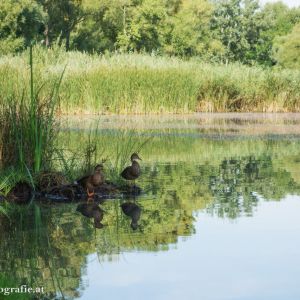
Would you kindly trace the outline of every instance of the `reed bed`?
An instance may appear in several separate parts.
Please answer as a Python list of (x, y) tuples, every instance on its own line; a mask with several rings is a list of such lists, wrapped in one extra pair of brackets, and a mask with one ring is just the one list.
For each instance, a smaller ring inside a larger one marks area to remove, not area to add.
[[(35, 50), (37, 80), (51, 83), (63, 72), (63, 68), (67, 64), (67, 69), (60, 91), (59, 114), (128, 114), (171, 113), (216, 112), (300, 112), (300, 71), (296, 70), (269, 68), (265, 69), (257, 66), (250, 67), (238, 64), (227, 65), (216, 65), (202, 62), (196, 58), (186, 61), (180, 59), (140, 54), (121, 54), (93, 55), (77, 52), (65, 52), (58, 48), (50, 50), (45, 50), (36, 46)], [(10, 94), (22, 95), (22, 82), (28, 81), (28, 71), (27, 52), (16, 56), (7, 56), (0, 58), (0, 102)], [(46, 94), (50, 91), (45, 87), (42, 92)]]
[[(23, 173), (25, 172), (34, 174), (40, 172), (42, 169), (49, 168), (55, 148), (54, 144), (57, 131), (56, 126), (55, 114), (58, 101), (58, 92), (64, 72), (57, 78), (53, 82), (50, 87), (38, 77), (34, 80), (34, 74), (37, 75), (34, 71), (33, 56), (31, 46), (29, 56), (29, 65), (27, 61), (27, 72), (23, 73), (27, 75), (29, 79), (25, 78), (21, 81), (15, 81), (16, 77), (12, 79), (12, 84), (6, 94), (3, 86), (0, 104), (0, 163), (3, 168), (13, 167), (19, 170)], [(42, 91), (44, 86), (48, 86), (46, 95)], [(21, 87), (15, 88), (18, 83)], [(5, 81), (6, 76), (1, 82)]]

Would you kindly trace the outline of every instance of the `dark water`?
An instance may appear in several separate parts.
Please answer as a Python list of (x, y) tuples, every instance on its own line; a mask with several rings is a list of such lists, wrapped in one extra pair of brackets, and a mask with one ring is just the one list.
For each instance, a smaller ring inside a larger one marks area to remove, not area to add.
[[(143, 190), (143, 195), (134, 198), (109, 200), (100, 205), (103, 210), (103, 229), (95, 229), (93, 220), (76, 213), (77, 203), (50, 205), (38, 202), (25, 213), (17, 213), (9, 223), (4, 217), (0, 219), (1, 238), (0, 249), (0, 286), (16, 287), (22, 284), (44, 287), (46, 299), (260, 299), (300, 299), (299, 279), (300, 275), (300, 119), (298, 115), (262, 116), (243, 115), (217, 116), (212, 117), (203, 116), (166, 118), (101, 118), (96, 135), (101, 149), (99, 156), (106, 157), (113, 165), (115, 153), (129, 145), (148, 141), (141, 150), (143, 174), (137, 183)], [(73, 120), (62, 134), (60, 144), (75, 150), (86, 144), (88, 128), (94, 128), (97, 123)], [(129, 202), (138, 204), (142, 211), (137, 230), (130, 228), (130, 219), (121, 211), (120, 204)], [(30, 295), (12, 295), (6, 299), (31, 299)]]

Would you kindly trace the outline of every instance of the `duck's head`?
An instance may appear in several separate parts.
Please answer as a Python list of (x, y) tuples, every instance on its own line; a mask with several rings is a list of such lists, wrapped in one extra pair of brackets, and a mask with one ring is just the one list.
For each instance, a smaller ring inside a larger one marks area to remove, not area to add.
[(133, 153), (131, 156), (131, 160), (132, 162), (138, 160), (142, 160), (137, 153)]
[(99, 164), (95, 166), (94, 170), (95, 172), (99, 172), (103, 171), (103, 167), (104, 169), (103, 164)]

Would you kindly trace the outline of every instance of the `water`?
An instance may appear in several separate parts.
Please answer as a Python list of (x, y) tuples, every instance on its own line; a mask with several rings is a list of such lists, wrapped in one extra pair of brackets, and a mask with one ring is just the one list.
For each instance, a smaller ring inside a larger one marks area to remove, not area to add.
[[(0, 249), (1, 285), (16, 287), (23, 283), (29, 286), (44, 286), (48, 299), (195, 299), (300, 299), (299, 279), (300, 275), (300, 217), (300, 116), (295, 114), (267, 115), (224, 115), (220, 114), (170, 117), (101, 117), (99, 124), (97, 118), (70, 120), (60, 138), (61, 145), (76, 150), (86, 144), (88, 128), (100, 127), (97, 133), (101, 156), (113, 160), (115, 151), (131, 140), (135, 143), (150, 139), (141, 150), (143, 174), (137, 183), (144, 191), (142, 195), (133, 199), (120, 199), (110, 200), (100, 205), (104, 211), (103, 229), (95, 229), (92, 220), (84, 217), (76, 211), (77, 203), (51, 205), (39, 202), (26, 213), (16, 215), (9, 224), (4, 217), (0, 219), (1, 237)], [(136, 232), (130, 228), (130, 219), (123, 214), (119, 206), (125, 202), (134, 202), (143, 209)], [(16, 299), (31, 299), (30, 295), (18, 296)]]

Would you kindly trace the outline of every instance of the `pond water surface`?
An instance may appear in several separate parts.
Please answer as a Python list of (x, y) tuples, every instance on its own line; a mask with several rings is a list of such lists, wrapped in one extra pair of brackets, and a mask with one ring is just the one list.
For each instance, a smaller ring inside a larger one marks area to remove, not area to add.
[[(93, 221), (76, 212), (77, 203), (35, 204), (27, 215), (21, 214), (9, 223), (0, 218), (1, 239), (0, 248), (0, 281), (7, 286), (16, 287), (22, 284), (44, 287), (45, 294), (35, 299), (251, 299), (300, 299), (300, 115), (294, 114), (268, 115), (234, 114), (200, 115), (160, 117), (162, 116), (68, 118), (64, 123), (60, 141), (62, 147), (75, 151), (87, 145), (90, 129), (99, 128), (93, 131), (99, 144), (98, 159), (107, 158), (106, 165), (113, 162), (119, 149), (134, 150), (135, 145), (143, 145), (140, 150), (142, 175), (135, 183), (144, 190), (140, 196), (127, 199), (121, 198), (108, 200), (100, 205), (104, 212), (103, 229), (95, 229)], [(126, 202), (136, 203), (142, 211), (137, 230), (130, 228), (130, 219), (123, 214), (119, 204)], [(6, 299), (31, 299), (30, 295), (13, 295)]]

